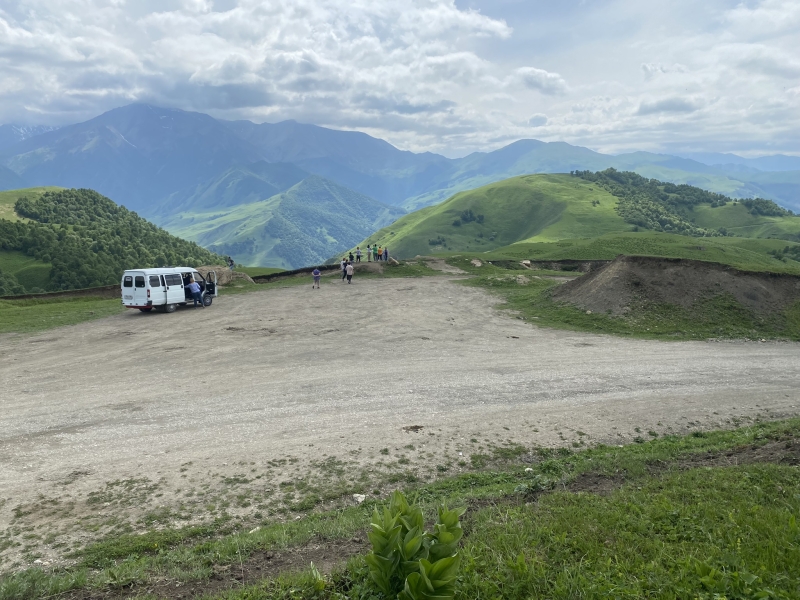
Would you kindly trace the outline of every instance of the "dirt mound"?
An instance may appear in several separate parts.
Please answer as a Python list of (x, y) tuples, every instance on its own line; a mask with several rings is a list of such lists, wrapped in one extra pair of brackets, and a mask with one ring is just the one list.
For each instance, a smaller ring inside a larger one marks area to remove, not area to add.
[(683, 259), (619, 256), (614, 261), (560, 287), (553, 292), (553, 299), (596, 312), (608, 312), (617, 315), (626, 313), (632, 304), (648, 303), (677, 305), (688, 308), (700, 301), (725, 294), (733, 296), (740, 304), (757, 314), (767, 314), (784, 309), (800, 298), (800, 277), (793, 275), (743, 271), (722, 264)]

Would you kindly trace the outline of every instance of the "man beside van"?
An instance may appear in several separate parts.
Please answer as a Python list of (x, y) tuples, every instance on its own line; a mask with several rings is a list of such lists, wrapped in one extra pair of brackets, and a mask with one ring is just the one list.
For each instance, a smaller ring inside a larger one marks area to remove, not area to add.
[(196, 309), (198, 302), (202, 308), (205, 308), (202, 297), (201, 289), (199, 284), (192, 278), (191, 278), (189, 283), (186, 287), (190, 292), (194, 301), (194, 307)]

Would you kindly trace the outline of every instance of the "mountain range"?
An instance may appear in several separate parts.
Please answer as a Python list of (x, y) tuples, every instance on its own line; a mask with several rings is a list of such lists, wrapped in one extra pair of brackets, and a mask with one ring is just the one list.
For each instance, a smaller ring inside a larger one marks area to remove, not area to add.
[[(686, 183), (734, 197), (766, 197), (794, 210), (800, 209), (800, 158), (780, 155), (755, 159), (713, 154), (675, 156), (643, 152), (609, 155), (565, 143), (521, 140), (493, 152), (477, 152), (455, 160), (436, 154), (401, 151), (387, 142), (360, 132), (335, 130), (289, 121), (274, 124), (219, 120), (204, 114), (134, 103), (110, 111), (88, 121), (55, 129), (0, 126), (0, 189), (49, 185), (80, 188), (91, 188), (163, 226), (171, 232), (232, 255), (239, 263), (294, 267), (327, 258), (370, 234), (363, 227), (380, 227), (386, 218), (442, 202), (456, 193), (519, 175), (614, 168), (673, 183)], [(305, 240), (303, 246), (331, 254), (307, 256), (273, 238), (276, 231)], [(323, 230), (339, 232), (320, 244), (310, 242)], [(365, 211), (363, 220), (343, 208), (341, 201)], [(269, 221), (292, 215), (291, 229)], [(319, 210), (339, 212), (324, 216)]]

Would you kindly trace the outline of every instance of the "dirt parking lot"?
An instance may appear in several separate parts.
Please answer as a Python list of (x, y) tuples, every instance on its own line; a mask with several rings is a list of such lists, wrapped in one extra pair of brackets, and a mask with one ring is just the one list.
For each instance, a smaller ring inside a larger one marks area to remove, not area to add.
[[(259, 470), (276, 481), (325, 458), (338, 457), (365, 464), (404, 447), (424, 448), (425, 456), (468, 457), (477, 444), (575, 445), (594, 442), (625, 443), (638, 436), (726, 426), (756, 418), (774, 418), (800, 414), (800, 344), (739, 342), (656, 342), (540, 329), (494, 309), (498, 298), (443, 277), (399, 279), (357, 279), (351, 286), (326, 278), (320, 291), (305, 285), (219, 298), (211, 308), (164, 314), (134, 312), (31, 336), (0, 336), (0, 531), (13, 540), (46, 524), (78, 543), (90, 534), (65, 522), (114, 504), (113, 494), (103, 502), (90, 502), (112, 482), (151, 481), (158, 485), (129, 505), (129, 513), (182, 503), (188, 488), (202, 490), (211, 480)], [(42, 538), (28, 547), (28, 557), (54, 561), (63, 549)], [(57, 514), (33, 509), (47, 498), (66, 503), (72, 507)], [(24, 555), (25, 545), (9, 547), (0, 557), (7, 563)]]

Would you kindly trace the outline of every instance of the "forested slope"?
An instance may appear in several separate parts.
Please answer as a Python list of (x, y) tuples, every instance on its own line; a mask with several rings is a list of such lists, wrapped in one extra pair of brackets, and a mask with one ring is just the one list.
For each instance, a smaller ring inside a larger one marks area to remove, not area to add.
[[(80, 189), (70, 189), (61, 191), (47, 192), (36, 198), (21, 197), (15, 204), (15, 213), (26, 220), (19, 221), (0, 219), (0, 253), (14, 254), (22, 253), (52, 267), (45, 290), (65, 290), (113, 284), (119, 281), (122, 271), (129, 268), (174, 265), (196, 266), (202, 264), (219, 263), (223, 258), (195, 244), (176, 237), (92, 190)], [(16, 293), (22, 292), (13, 276), (7, 272), (2, 278), (4, 289)]]

